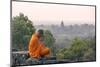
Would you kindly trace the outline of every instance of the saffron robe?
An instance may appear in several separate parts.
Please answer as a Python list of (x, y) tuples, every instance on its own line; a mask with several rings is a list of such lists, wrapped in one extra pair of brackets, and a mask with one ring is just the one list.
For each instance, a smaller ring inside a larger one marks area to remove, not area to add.
[(29, 43), (29, 48), (28, 46), (29, 50), (29, 55), (34, 58), (37, 58), (38, 59), (42, 57), (47, 56), (50, 54), (50, 49), (45, 46), (42, 42), (40, 42), (39, 38), (35, 35), (37, 34), (33, 34)]

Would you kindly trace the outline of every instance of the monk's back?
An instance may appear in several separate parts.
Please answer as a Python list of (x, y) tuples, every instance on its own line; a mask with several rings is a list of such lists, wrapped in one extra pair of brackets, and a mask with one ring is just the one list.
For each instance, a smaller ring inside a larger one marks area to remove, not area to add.
[(34, 34), (33, 34), (29, 43), (29, 53), (31, 57), (37, 57), (39, 55), (38, 52), (39, 50), (38, 49), (39, 43), (38, 45), (39, 41), (38, 43), (38, 37)]

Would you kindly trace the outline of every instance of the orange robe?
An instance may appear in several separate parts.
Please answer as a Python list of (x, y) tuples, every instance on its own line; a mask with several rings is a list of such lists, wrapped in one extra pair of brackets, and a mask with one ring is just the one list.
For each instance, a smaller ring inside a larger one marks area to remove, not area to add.
[(39, 41), (38, 37), (34, 34), (33, 34), (31, 39), (29, 43), (29, 54), (31, 57), (39, 59), (40, 58), (43, 56), (49, 55), (50, 53), (50, 49), (46, 47), (45, 46), (44, 44)]

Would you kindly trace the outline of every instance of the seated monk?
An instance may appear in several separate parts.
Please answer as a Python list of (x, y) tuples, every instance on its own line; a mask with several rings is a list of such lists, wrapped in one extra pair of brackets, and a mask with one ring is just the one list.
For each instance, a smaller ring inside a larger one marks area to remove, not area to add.
[(43, 30), (39, 29), (41, 30), (36, 31), (35, 34), (33, 34), (29, 43), (29, 54), (32, 58), (39, 59), (43, 57), (49, 57), (50, 53), (50, 49), (46, 47), (42, 41), (41, 42), (41, 37), (43, 37), (43, 32), (44, 34)]

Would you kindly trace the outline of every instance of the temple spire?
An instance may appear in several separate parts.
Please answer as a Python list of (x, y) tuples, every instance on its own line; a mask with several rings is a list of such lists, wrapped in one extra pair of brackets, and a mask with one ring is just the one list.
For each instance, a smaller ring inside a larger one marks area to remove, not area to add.
[(61, 27), (64, 27), (64, 23), (62, 19), (61, 23)]

